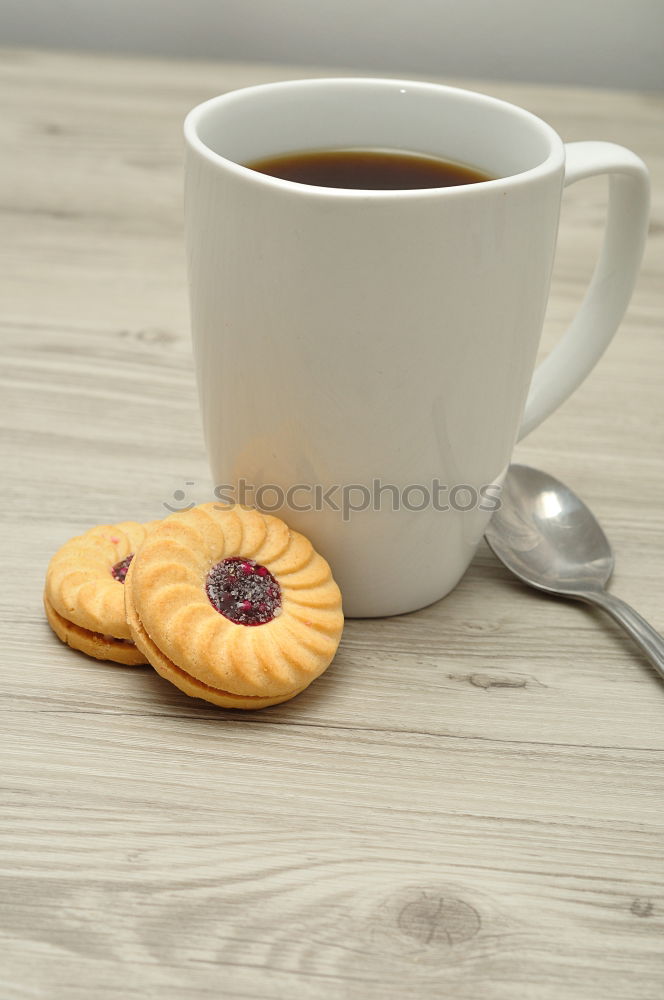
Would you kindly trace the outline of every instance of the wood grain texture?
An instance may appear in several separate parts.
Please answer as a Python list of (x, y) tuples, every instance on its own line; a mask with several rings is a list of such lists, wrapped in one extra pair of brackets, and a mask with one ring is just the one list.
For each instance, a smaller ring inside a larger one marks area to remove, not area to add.
[[(334, 667), (295, 702), (242, 716), (187, 699), (146, 668), (114, 668), (61, 647), (44, 622), (40, 591), (48, 557), (68, 536), (99, 522), (158, 517), (177, 489), (202, 502), (210, 491), (190, 360), (181, 214), (181, 119), (192, 105), (227, 88), (324, 72), (283, 67), (173, 62), (7, 51), (0, 61), (0, 183), (2, 320), (3, 556), (0, 596), (4, 637), (0, 995), (7, 1000), (310, 998), (504, 1000), (652, 1000), (664, 994), (664, 686), (611, 621), (584, 607), (543, 598), (512, 581), (483, 547), (463, 581), (449, 598), (417, 614), (381, 621), (350, 621)], [(523, 105), (548, 120), (566, 139), (603, 138), (629, 145), (649, 163), (653, 178), (653, 225), (639, 285), (620, 333), (584, 387), (516, 451), (520, 460), (546, 468), (574, 486), (598, 513), (617, 551), (613, 589), (664, 630), (664, 336), (664, 101), (652, 95), (477, 83), (478, 88)], [(550, 348), (574, 312), (590, 274), (604, 216), (604, 183), (589, 180), (566, 192), (557, 265), (542, 352)]]

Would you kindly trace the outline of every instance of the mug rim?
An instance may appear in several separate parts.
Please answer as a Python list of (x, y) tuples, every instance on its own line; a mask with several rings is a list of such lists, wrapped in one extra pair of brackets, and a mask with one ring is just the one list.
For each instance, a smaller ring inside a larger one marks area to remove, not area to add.
[[(553, 127), (533, 113), (513, 103), (474, 90), (426, 81), (416, 81), (397, 78), (348, 76), (344, 77), (315, 77), (278, 81), (235, 88), (198, 104), (187, 113), (183, 127), (185, 140), (190, 149), (217, 167), (222, 168), (240, 179), (275, 189), (300, 195), (366, 199), (379, 200), (466, 196), (497, 187), (511, 186), (533, 181), (564, 169), (565, 155), (563, 140)], [(497, 108), (508, 109), (547, 140), (549, 154), (539, 163), (522, 171), (468, 184), (445, 187), (398, 189), (357, 189), (316, 185), (283, 179), (253, 169), (215, 151), (200, 137), (199, 128), (204, 117), (217, 107), (246, 97), (280, 89), (311, 89), (314, 85), (342, 87), (372, 86), (408, 88), (459, 96)]]

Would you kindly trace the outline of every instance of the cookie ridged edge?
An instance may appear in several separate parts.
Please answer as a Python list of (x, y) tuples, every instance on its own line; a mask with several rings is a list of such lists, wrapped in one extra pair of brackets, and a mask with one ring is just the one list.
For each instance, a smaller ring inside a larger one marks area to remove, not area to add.
[(76, 537), (70, 539), (51, 557), (46, 576), (45, 594), (50, 606), (66, 621), (87, 631), (131, 641), (131, 634), (125, 618), (123, 585), (113, 577), (111, 571), (114, 565), (139, 549), (152, 525), (128, 521), (113, 525), (99, 525)]
[(44, 607), (48, 622), (51, 628), (60, 640), (70, 647), (98, 660), (108, 661), (127, 666), (145, 665), (148, 661), (143, 652), (130, 640), (122, 640), (114, 641), (99, 633), (87, 630), (64, 618), (55, 610), (44, 594)]
[[(221, 697), (259, 699), (275, 703), (298, 694), (326, 669), (336, 653), (343, 626), (341, 596), (328, 565), (305, 537), (289, 529), (281, 519), (243, 507), (210, 503), (168, 517), (151, 532), (131, 566), (124, 587), (131, 636), (156, 669), (179, 687), (195, 685), (196, 696), (212, 700), (208, 694), (221, 691)], [(218, 561), (236, 556), (253, 559), (268, 569), (280, 584), (282, 600), (281, 614), (268, 623), (250, 627), (229, 621), (212, 606), (205, 591), (206, 574)]]
[[(169, 660), (152, 641), (145, 631), (134, 607), (130, 583), (125, 595), (127, 619), (130, 623), (136, 646), (159, 675), (189, 696), (202, 699), (221, 707), (248, 710), (255, 710), (279, 704), (299, 694), (301, 689), (274, 697), (250, 697), (238, 695), (204, 684), (188, 674)], [(129, 571), (127, 579), (131, 576)]]

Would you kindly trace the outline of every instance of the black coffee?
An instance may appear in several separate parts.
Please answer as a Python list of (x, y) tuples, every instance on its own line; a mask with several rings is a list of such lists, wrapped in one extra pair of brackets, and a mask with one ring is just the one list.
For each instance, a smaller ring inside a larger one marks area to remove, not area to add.
[(260, 159), (246, 164), (251, 169), (285, 180), (306, 184), (337, 188), (375, 190), (399, 190), (449, 187), (476, 183), (493, 179), (490, 175), (474, 167), (445, 160), (438, 157), (409, 152), (366, 149), (326, 149), (289, 153)]

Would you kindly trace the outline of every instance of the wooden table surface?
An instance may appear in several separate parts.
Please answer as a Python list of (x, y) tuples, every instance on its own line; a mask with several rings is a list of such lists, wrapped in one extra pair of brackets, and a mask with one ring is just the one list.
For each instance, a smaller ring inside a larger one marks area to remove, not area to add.
[[(69, 537), (96, 523), (159, 517), (177, 489), (202, 502), (210, 489), (192, 374), (182, 237), (182, 117), (192, 105), (229, 88), (281, 78), (324, 74), (319, 70), (5, 51), (0, 62), (2, 268), (3, 566), (0, 587), (4, 640), (0, 994), (4, 999), (97, 1000), (232, 998), (448, 998), (452, 1000), (652, 1000), (664, 996), (664, 685), (612, 622), (585, 607), (543, 598), (509, 578), (484, 547), (454, 594), (419, 613), (389, 620), (349, 621), (334, 666), (295, 702), (247, 715), (190, 700), (147, 668), (114, 668), (62, 647), (44, 621), (40, 595), (48, 557)], [(601, 138), (629, 145), (649, 163), (654, 187), (652, 230), (638, 287), (620, 333), (584, 387), (517, 450), (518, 459), (547, 469), (573, 486), (597, 512), (616, 549), (615, 590), (664, 631), (664, 116), (664, 100), (652, 95), (476, 82), (478, 88), (517, 102), (549, 121), (566, 139)], [(592, 268), (605, 210), (605, 182), (576, 184), (565, 196), (559, 253), (542, 350), (549, 349), (571, 318)]]

